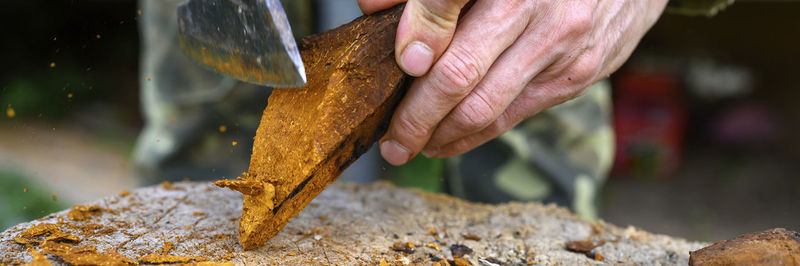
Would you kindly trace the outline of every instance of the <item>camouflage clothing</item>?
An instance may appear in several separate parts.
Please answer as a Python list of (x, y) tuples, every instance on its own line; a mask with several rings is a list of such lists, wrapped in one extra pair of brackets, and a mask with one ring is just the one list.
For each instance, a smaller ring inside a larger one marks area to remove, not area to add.
[[(183, 0), (140, 0), (143, 53), (142, 62), (142, 99), (146, 126), (138, 141), (134, 156), (135, 164), (144, 183), (153, 183), (163, 180), (177, 180), (189, 177), (197, 179), (233, 178), (247, 169), (252, 148), (252, 140), (261, 114), (267, 102), (270, 89), (242, 83), (206, 70), (189, 60), (179, 49), (177, 41), (175, 6)], [(614, 137), (610, 119), (611, 109), (610, 87), (606, 80), (593, 86), (586, 94), (530, 118), (500, 137), (464, 155), (448, 159), (426, 167), (422, 171), (443, 170), (428, 180), (441, 176), (442, 181), (437, 189), (469, 200), (495, 203), (510, 201), (534, 201), (554, 202), (571, 208), (582, 217), (593, 219), (597, 217), (596, 205), (598, 193), (604, 182), (613, 158)], [(285, 1), (284, 5), (297, 35), (302, 36), (312, 31), (308, 22), (311, 12), (309, 1)], [(432, 176), (415, 171), (403, 171), (412, 165), (394, 170), (418, 176)]]
[[(179, 180), (190, 177), (194, 179), (216, 179), (222, 177), (236, 177), (247, 169), (252, 148), (252, 141), (270, 92), (269, 88), (243, 83), (205, 69), (193, 62), (182, 53), (178, 45), (176, 7), (182, 0), (141, 0), (139, 4), (142, 12), (139, 20), (142, 40), (142, 54), (140, 75), (142, 107), (146, 122), (144, 130), (139, 137), (134, 153), (134, 164), (143, 184), (149, 184), (165, 180)], [(307, 12), (309, 1), (294, 1), (285, 6), (291, 18), (308, 20)], [(295, 32), (302, 35), (310, 33), (312, 29), (307, 23), (293, 22)], [(292, 15), (299, 12), (306, 15)]]
[(526, 201), (552, 202), (569, 207), (583, 218), (596, 219), (596, 199), (612, 163), (614, 152), (614, 134), (611, 125), (611, 104), (610, 87), (607, 81), (602, 81), (590, 88), (585, 95), (544, 111), (524, 121), (505, 134), (461, 156), (446, 159), (445, 188), (452, 194), (473, 201), (489, 202)]

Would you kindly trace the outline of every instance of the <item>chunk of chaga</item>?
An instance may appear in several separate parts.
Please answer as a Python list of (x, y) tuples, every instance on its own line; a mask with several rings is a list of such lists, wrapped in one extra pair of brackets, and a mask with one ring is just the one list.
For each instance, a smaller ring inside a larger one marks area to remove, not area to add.
[(237, 190), (244, 195), (243, 213), (239, 223), (239, 241), (245, 249), (253, 249), (263, 245), (276, 234), (354, 161), (371, 147), (384, 133), (394, 109), (404, 95), (411, 78), (403, 73), (395, 62), (394, 46), (397, 24), (402, 13), (403, 5), (386, 11), (363, 17), (336, 29), (303, 39), (300, 46), (300, 52), (308, 71), (308, 83), (301, 88), (274, 89), (269, 99), (256, 135), (249, 171), (236, 181), (219, 181), (216, 185)]
[(747, 234), (728, 240), (721, 241), (696, 251), (690, 252), (689, 265), (800, 265), (800, 233), (780, 228), (760, 232)]

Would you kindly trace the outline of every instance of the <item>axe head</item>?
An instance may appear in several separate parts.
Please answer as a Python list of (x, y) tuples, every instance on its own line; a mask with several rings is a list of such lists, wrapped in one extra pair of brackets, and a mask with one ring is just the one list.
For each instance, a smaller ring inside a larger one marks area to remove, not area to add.
[(284, 10), (278, 0), (187, 0), (178, 6), (178, 26), (180, 46), (184, 53), (203, 65), (215, 71), (220, 72), (242, 81), (273, 87), (300, 87), (306, 83), (305, 69)]

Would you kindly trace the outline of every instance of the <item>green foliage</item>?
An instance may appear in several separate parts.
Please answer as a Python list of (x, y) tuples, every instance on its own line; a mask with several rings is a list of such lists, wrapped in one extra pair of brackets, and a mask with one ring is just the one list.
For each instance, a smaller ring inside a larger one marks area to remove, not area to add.
[(444, 160), (440, 159), (427, 158), (423, 156), (417, 156), (405, 165), (393, 168), (388, 175), (388, 180), (400, 187), (415, 187), (430, 192), (438, 193), (443, 191)]
[[(19, 223), (28, 221), (42, 217), (49, 214), (67, 208), (63, 204), (57, 201), (52, 198), (52, 193), (44, 190), (44, 186), (38, 185), (31, 181), (31, 179), (21, 174), (2, 169), (0, 169), (0, 231)], [(24, 192), (25, 188), (29, 188), (27, 192)]]
[[(62, 69), (58, 71), (51, 71), (48, 73), (40, 73), (25, 77), (18, 77), (4, 84), (0, 91), (0, 104), (3, 110), (9, 106), (15, 109), (17, 116), (24, 118), (38, 117), (43, 116), (50, 119), (57, 119), (62, 118), (69, 113), (74, 101), (78, 101), (83, 100), (94, 94), (91, 85), (86, 84), (87, 77), (82, 73), (78, 71), (66, 69)], [(72, 93), (72, 97), (68, 96)]]

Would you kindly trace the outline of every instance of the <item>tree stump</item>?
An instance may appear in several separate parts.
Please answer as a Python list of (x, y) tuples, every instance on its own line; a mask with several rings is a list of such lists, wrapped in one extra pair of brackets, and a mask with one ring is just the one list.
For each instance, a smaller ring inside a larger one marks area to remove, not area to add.
[[(558, 206), (533, 203), (514, 203), (495, 205), (470, 203), (452, 197), (399, 188), (383, 183), (370, 185), (334, 184), (330, 186), (282, 230), (264, 246), (246, 252), (237, 240), (237, 220), (241, 214), (242, 195), (236, 192), (211, 186), (207, 183), (178, 183), (144, 188), (110, 197), (47, 216), (41, 219), (17, 225), (0, 234), (0, 264), (17, 264), (46, 259), (55, 265), (80, 262), (75, 257), (113, 259), (119, 263), (224, 262), (240, 265), (274, 264), (279, 265), (338, 264), (342, 265), (389, 264), (461, 265), (468, 262), (474, 265), (516, 264), (575, 265), (617, 263), (670, 264), (687, 264), (690, 251), (700, 249), (704, 244), (645, 232), (632, 227), (622, 228), (602, 222), (587, 222)], [(568, 242), (587, 240), (593, 243), (588, 250), (567, 250)]]

